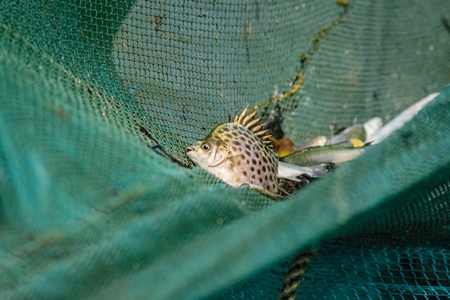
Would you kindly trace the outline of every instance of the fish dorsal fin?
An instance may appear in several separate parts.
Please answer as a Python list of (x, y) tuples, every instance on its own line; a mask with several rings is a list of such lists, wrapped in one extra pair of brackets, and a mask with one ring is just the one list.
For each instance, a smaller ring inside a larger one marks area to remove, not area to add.
[(268, 129), (264, 129), (267, 124), (259, 124), (260, 118), (255, 119), (254, 117), (257, 112), (257, 108), (248, 114), (247, 115), (248, 106), (246, 106), (240, 114), (236, 114), (234, 118), (234, 122), (238, 123), (245, 127), (255, 134), (259, 138), (260, 138), (263, 143), (267, 145), (272, 145), (272, 141), (271, 143), (270, 139), (271, 136)]

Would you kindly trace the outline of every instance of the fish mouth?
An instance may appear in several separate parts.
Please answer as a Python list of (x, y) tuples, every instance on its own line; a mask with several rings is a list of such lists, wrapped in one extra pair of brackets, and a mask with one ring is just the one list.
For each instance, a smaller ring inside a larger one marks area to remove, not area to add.
[(193, 147), (187, 147), (186, 149), (186, 153), (187, 157), (189, 157), (193, 164), (196, 165), (197, 165), (195, 160), (195, 156), (194, 158), (193, 155), (195, 152), (195, 148)]
[(186, 150), (186, 154), (195, 150), (193, 147), (187, 147)]

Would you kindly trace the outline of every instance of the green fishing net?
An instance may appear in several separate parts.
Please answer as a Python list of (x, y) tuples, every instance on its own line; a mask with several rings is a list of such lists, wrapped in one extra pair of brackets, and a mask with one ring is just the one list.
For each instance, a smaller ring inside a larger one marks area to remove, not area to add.
[[(276, 299), (290, 259), (309, 245), (317, 250), (298, 291), (297, 299), (447, 299), (450, 295), (450, 87), (446, 86), (450, 80), (450, 4), (449, 0), (417, 1), (325, 1), (129, 1), (125, 0), (45, 1), (0, 1), (0, 299)], [(410, 105), (433, 92), (441, 93), (413, 119), (381, 144), (369, 148), (361, 157), (336, 169), (330, 175), (307, 186), (288, 199), (276, 203), (250, 190), (230, 188), (199, 168), (193, 167), (185, 155), (186, 146), (207, 134), (216, 125), (226, 121), (246, 105), (260, 105), (259, 115), (267, 122), (281, 115), (284, 134), (300, 146), (307, 138), (330, 134), (330, 125), (345, 127), (377, 116), (387, 122)]]

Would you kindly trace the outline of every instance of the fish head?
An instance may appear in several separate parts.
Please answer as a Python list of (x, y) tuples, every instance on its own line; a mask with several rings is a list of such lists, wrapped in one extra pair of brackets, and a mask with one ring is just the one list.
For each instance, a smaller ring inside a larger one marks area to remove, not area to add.
[(201, 168), (211, 172), (211, 169), (219, 166), (224, 163), (228, 156), (229, 152), (227, 145), (222, 141), (210, 135), (204, 139), (197, 141), (186, 149), (186, 154), (195, 164)]

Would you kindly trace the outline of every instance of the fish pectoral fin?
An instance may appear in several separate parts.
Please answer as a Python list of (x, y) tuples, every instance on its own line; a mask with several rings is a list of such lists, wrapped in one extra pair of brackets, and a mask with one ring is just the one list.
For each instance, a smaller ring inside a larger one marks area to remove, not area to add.
[(323, 178), (326, 174), (330, 173), (334, 165), (333, 163), (323, 163), (319, 165), (311, 166), (299, 166), (282, 162), (280, 161), (278, 165), (278, 177), (290, 180), (299, 182), (300, 180), (298, 176), (305, 174), (313, 178)]
[(257, 192), (273, 200), (280, 200), (283, 198), (282, 196), (272, 192), (268, 191), (262, 187), (258, 185), (245, 183), (240, 186), (242, 188), (247, 188)]

